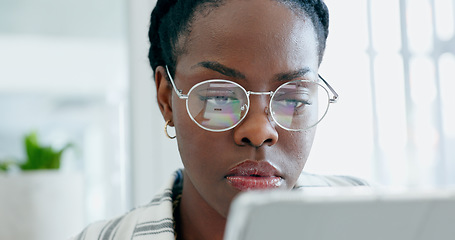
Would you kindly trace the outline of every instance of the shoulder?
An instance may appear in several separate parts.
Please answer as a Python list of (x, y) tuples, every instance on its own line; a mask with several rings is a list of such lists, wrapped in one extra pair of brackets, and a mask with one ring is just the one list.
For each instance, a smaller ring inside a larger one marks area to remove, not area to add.
[(75, 240), (83, 240), (106, 239), (110, 240), (123, 239), (136, 239), (147, 234), (149, 236), (156, 235), (157, 238), (152, 239), (173, 239), (174, 235), (172, 211), (172, 202), (170, 190), (169, 191), (159, 195), (148, 204), (134, 209), (127, 213), (117, 218), (106, 221), (102, 221), (90, 224), (80, 234), (73, 238)]
[(350, 176), (336, 175), (323, 175), (315, 174), (304, 172), (302, 172), (296, 184), (295, 188), (312, 187), (328, 187), (351, 186), (370, 186), (365, 180), (358, 178)]
[(123, 239), (139, 239), (146, 236), (150, 239), (174, 239), (173, 199), (175, 187), (181, 175), (180, 171), (177, 171), (173, 176), (170, 182), (149, 203), (131, 210), (131, 211), (117, 218), (106, 221), (102, 221), (90, 224), (78, 235), (71, 239), (75, 240), (81, 240), (104, 239), (110, 240)]

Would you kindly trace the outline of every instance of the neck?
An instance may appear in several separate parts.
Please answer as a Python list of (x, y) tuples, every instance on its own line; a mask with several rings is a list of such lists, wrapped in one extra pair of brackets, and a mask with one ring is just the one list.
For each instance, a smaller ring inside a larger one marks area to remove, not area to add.
[(197, 190), (196, 190), (186, 174), (184, 172), (184, 182), (180, 207), (180, 216), (179, 216), (177, 229), (178, 233), (178, 239), (191, 240), (222, 240), (223, 238), (226, 223), (226, 219), (214, 209), (199, 195)]

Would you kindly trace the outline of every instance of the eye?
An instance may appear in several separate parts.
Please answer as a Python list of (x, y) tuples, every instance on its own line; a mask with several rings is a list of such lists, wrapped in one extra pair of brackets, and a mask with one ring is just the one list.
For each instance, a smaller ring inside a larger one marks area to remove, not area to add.
[(221, 105), (231, 104), (233, 102), (239, 101), (236, 97), (222, 96), (200, 96), (200, 98), (199, 99), (204, 102), (207, 102), (212, 104)]
[(284, 103), (283, 102), (284, 107), (289, 109), (293, 109), (294, 114), (300, 114), (305, 111), (308, 107), (312, 105), (312, 103), (309, 98), (305, 99), (287, 99), (283, 101)]
[(227, 89), (206, 89), (198, 92), (198, 96), (200, 101), (205, 102), (212, 104), (221, 105), (230, 104), (233, 102), (238, 101), (238, 97), (236, 96), (235, 92), (232, 91)]
[(285, 100), (287, 105), (290, 105), (297, 109), (310, 105), (312, 105), (312, 101), (311, 103), (310, 99), (287, 99)]
[(301, 114), (311, 106), (313, 105), (312, 97), (308, 89), (303, 89), (295, 90), (295, 89), (291, 91), (281, 91), (273, 99), (274, 103), (273, 104), (276, 110), (277, 110), (279, 107), (280, 111), (287, 112), (287, 114), (291, 114), (295, 115), (297, 114)]

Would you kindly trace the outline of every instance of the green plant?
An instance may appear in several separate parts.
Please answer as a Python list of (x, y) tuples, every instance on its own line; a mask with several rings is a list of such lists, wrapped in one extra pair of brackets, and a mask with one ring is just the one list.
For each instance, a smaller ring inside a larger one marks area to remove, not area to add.
[(44, 146), (39, 143), (37, 134), (36, 132), (32, 132), (24, 137), (24, 141), (25, 149), (27, 158), (26, 158), (25, 162), (21, 163), (9, 160), (10, 161), (4, 161), (0, 163), (0, 171), (7, 171), (11, 166), (16, 165), (21, 169), (25, 171), (33, 170), (48, 169), (60, 169), (61, 157), (63, 153), (67, 148), (71, 147), (71, 144), (68, 144), (61, 149), (57, 150), (49, 146)]
[(13, 160), (7, 159), (8, 160), (4, 160), (0, 161), (0, 172), (2, 171), (6, 171), (11, 167), (9, 166), (14, 165), (15, 162)]

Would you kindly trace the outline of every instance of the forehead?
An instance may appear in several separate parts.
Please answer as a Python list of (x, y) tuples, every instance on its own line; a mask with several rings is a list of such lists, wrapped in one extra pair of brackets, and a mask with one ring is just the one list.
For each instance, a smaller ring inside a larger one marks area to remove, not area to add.
[(279, 71), (277, 69), (294, 70), (304, 67), (317, 68), (317, 44), (316, 35), (311, 20), (303, 15), (296, 15), (296, 11), (284, 4), (273, 0), (231, 0), (205, 14), (196, 14), (191, 26), (191, 31), (187, 38), (181, 43), (185, 44), (185, 53), (177, 59), (178, 65), (185, 65), (192, 66), (190, 62), (207, 61), (220, 61), (232, 67), (232, 64), (250, 69), (259, 66), (266, 69)]

